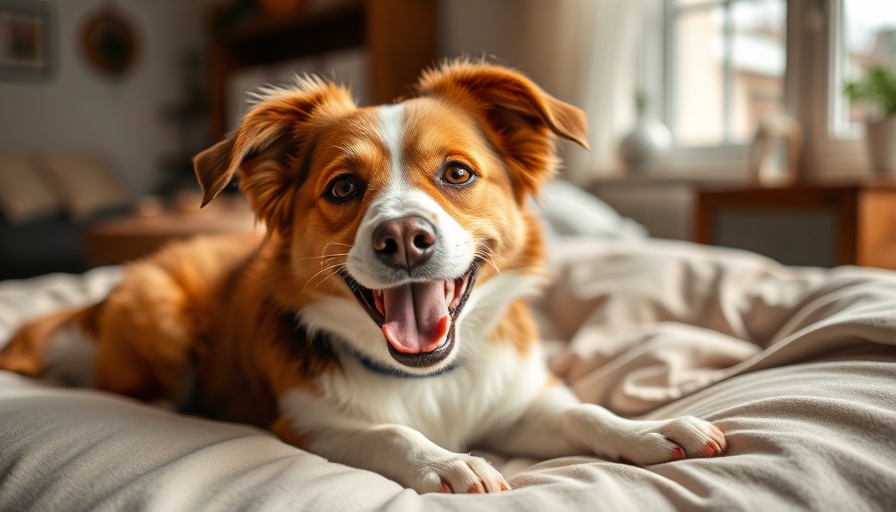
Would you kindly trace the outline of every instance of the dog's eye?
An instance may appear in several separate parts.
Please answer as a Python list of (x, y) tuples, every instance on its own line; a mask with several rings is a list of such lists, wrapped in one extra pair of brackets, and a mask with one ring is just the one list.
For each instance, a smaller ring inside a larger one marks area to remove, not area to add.
[(342, 177), (334, 180), (329, 186), (327, 190), (327, 196), (331, 199), (337, 201), (345, 201), (355, 196), (358, 191), (358, 187), (354, 179), (349, 177)]
[(457, 185), (463, 185), (472, 182), (475, 178), (475, 174), (467, 167), (458, 163), (449, 163), (446, 167), (442, 175), (442, 180), (448, 184)]

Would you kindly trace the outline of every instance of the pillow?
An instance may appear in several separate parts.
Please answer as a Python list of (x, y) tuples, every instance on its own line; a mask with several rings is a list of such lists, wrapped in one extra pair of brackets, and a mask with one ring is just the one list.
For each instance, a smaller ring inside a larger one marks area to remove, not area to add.
[(67, 154), (48, 155), (42, 158), (41, 171), (62, 202), (67, 213), (75, 220), (81, 220), (99, 212), (133, 204), (132, 195), (104, 158), (90, 153), (71, 153)]
[(629, 218), (622, 216), (612, 207), (594, 195), (565, 180), (557, 178), (546, 183), (543, 187), (541, 197), (536, 206), (545, 222), (549, 236), (579, 236), (616, 239), (638, 239), (648, 237), (648, 231), (644, 226)]
[(30, 156), (24, 152), (0, 153), (0, 212), (10, 225), (18, 225), (52, 215), (60, 209), (61, 205), (51, 189), (38, 172)]

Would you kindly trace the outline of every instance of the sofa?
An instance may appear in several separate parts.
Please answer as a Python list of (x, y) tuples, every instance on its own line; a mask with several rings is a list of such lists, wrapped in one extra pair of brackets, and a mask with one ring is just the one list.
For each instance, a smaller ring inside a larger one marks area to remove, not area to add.
[(56, 153), (38, 153), (23, 151), (0, 151), (0, 280), (29, 277), (54, 272), (80, 273), (88, 268), (84, 245), (84, 231), (91, 222), (130, 211), (134, 206), (134, 197), (108, 160), (99, 153), (90, 151), (72, 151)]

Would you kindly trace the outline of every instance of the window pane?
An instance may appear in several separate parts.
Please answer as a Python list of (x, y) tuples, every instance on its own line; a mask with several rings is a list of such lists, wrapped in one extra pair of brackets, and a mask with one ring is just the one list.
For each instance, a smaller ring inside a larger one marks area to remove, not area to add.
[(786, 65), (786, 0), (735, 0), (728, 2), (715, 2), (678, 0), (672, 16), (674, 43), (671, 129), (679, 146), (711, 146), (748, 143), (754, 135), (760, 118), (768, 110), (780, 110), (783, 102), (784, 76)]
[(784, 78), (786, 66), (786, 6), (784, 0), (764, 0), (734, 3), (732, 9), (733, 30), (732, 41), (732, 83), (730, 123), (730, 143), (746, 143), (752, 139), (762, 116), (769, 111), (780, 111), (783, 104)]
[(725, 11), (720, 7), (687, 10), (678, 14), (674, 29), (675, 37), (674, 80), (672, 104), (674, 111), (671, 129), (679, 145), (686, 146), (718, 145), (724, 143), (724, 57), (725, 51), (723, 25)]
[(874, 65), (896, 66), (896, 3), (892, 0), (843, 0), (840, 21), (840, 46), (837, 57), (838, 61), (835, 67), (835, 79), (832, 93), (835, 135), (842, 137), (857, 136), (861, 131), (861, 123), (869, 113), (866, 105), (852, 104), (844, 97), (842, 92), (845, 83), (862, 77), (867, 68)]
[(704, 5), (712, 3), (719, 4), (724, 0), (674, 0), (675, 5), (678, 7), (684, 7)]

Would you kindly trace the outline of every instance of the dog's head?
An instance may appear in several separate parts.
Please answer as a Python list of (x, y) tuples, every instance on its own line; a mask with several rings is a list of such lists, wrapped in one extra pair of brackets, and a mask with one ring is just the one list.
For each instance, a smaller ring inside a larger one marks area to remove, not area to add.
[[(297, 312), (308, 327), (336, 334), (353, 353), (380, 366), (414, 374), (431, 374), (453, 363), (474, 330), (461, 328), (464, 322), (470, 323), (472, 304), (485, 315), (496, 316), (524, 291), (524, 276), (539, 273), (542, 254), (539, 228), (525, 203), (556, 170), (554, 139), (557, 135), (585, 146), (586, 124), (581, 111), (549, 96), (526, 78), (507, 68), (458, 60), (425, 73), (417, 86), (418, 96), (391, 105), (357, 108), (345, 88), (319, 79), (304, 79), (295, 88), (265, 90), (234, 135), (197, 156), (194, 163), (206, 203), (214, 198), (236, 174), (243, 192), (268, 231), (270, 289), (280, 306)], [(475, 328), (487, 330), (488, 319), (481, 318)]]

